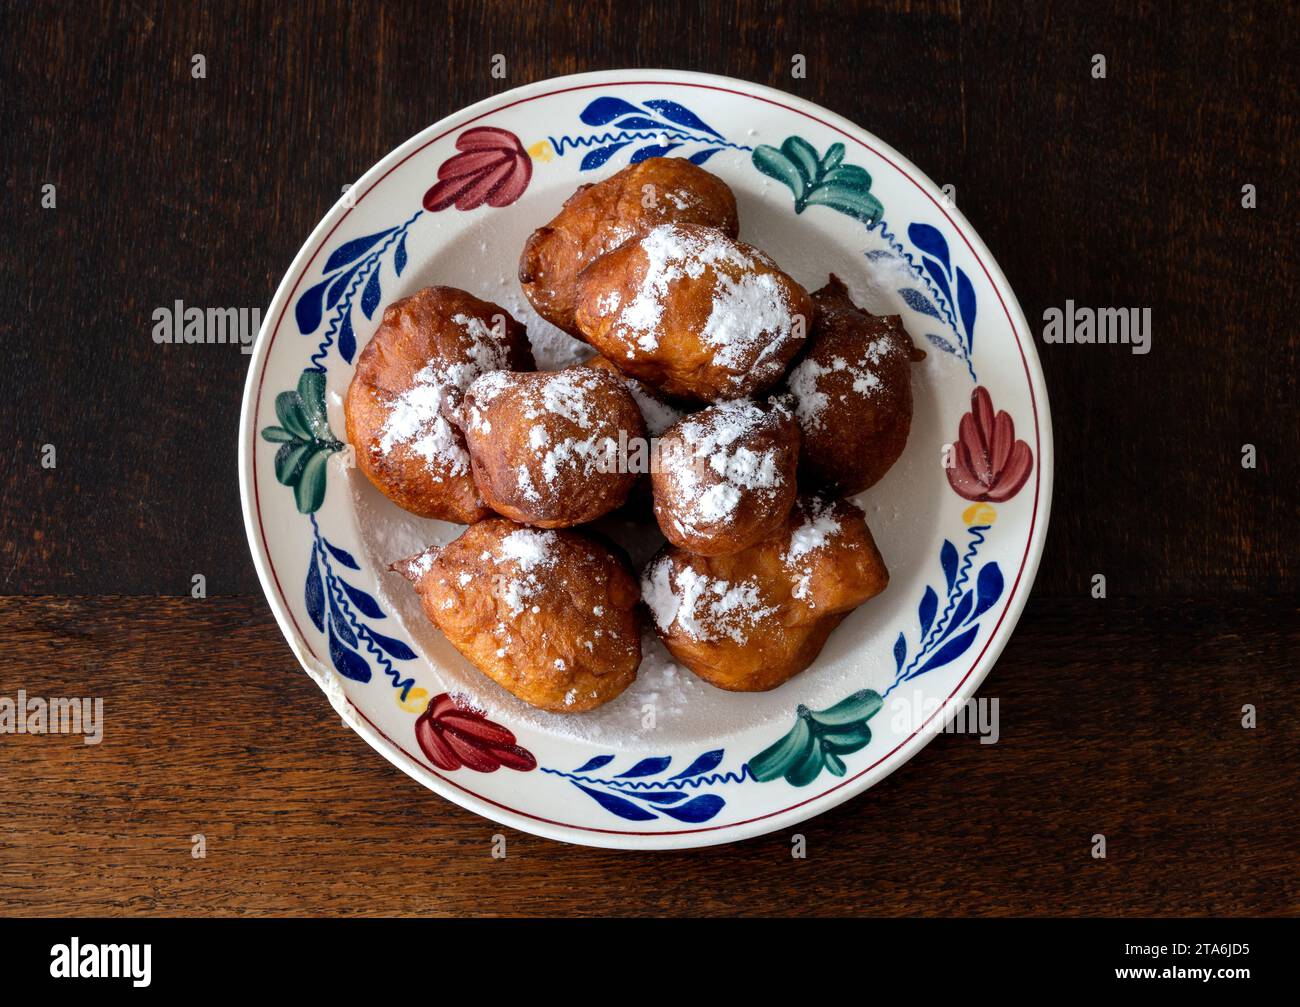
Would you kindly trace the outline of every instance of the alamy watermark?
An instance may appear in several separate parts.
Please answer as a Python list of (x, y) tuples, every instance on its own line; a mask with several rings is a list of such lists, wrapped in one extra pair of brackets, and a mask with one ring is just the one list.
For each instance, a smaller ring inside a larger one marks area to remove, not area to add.
[(49, 698), (29, 697), (24, 689), (19, 689), (16, 699), (0, 695), (0, 734), (82, 734), (84, 744), (97, 746), (103, 739), (103, 699), (98, 697)]
[(1092, 345), (1115, 344), (1130, 345), (1132, 354), (1145, 355), (1151, 351), (1151, 308), (1094, 308), (1075, 305), (1074, 300), (1066, 300), (1064, 308), (1050, 307), (1043, 312), (1043, 342), (1047, 344), (1087, 344)]
[(116, 944), (82, 943), (78, 937), (72, 937), (67, 944), (55, 944), (50, 949), (51, 961), (48, 974), (53, 978), (116, 978), (131, 979), (133, 987), (144, 988), (151, 984), (152, 944)]
[[(940, 733), (977, 735), (983, 745), (996, 744), (1000, 737), (999, 700), (995, 698), (971, 698), (961, 703), (945, 702), (937, 697), (927, 697), (919, 689), (910, 696), (899, 694), (890, 703), (891, 729), (899, 734), (910, 735), (915, 733), (934, 734)], [(951, 718), (944, 715), (951, 712)]]
[(152, 339), (158, 345), (188, 345), (203, 344), (238, 345), (242, 353), (251, 355), (254, 341), (261, 326), (261, 308), (207, 307), (187, 306), (178, 298), (172, 305), (155, 308), (151, 316), (153, 321)]

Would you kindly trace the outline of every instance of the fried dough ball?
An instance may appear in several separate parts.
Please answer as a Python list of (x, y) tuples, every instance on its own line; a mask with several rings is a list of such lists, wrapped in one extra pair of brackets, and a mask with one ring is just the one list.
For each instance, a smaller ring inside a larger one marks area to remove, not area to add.
[(443, 547), (433, 547), (392, 567), (414, 584), (426, 615), (476, 668), (517, 697), (543, 710), (580, 713), (612, 700), (635, 679), (641, 656), (637, 614), (638, 586), (626, 563), (605, 547), (576, 532), (525, 528), (503, 518), (489, 518), (465, 529), (459, 538)]
[(498, 371), (480, 377), (467, 389), (459, 418), (468, 446), (474, 479), (489, 507), (513, 520), (543, 528), (566, 527), (589, 522), (623, 505), (638, 476), (622, 462), (629, 442), (644, 441), (646, 434), (640, 411), (623, 381), (610, 372), (592, 368), (572, 368), (561, 371), (522, 373)]
[(785, 385), (794, 396), (794, 406), (802, 434), (800, 470), (805, 487), (847, 495), (855, 494), (878, 482), (904, 451), (912, 416), (911, 363), (924, 358), (924, 353), (916, 349), (898, 316), (875, 316), (854, 306), (843, 283), (832, 274), (827, 285), (812, 295), (814, 306), (812, 334), (805, 353), (786, 378)]
[(502, 308), (453, 287), (429, 287), (388, 306), (374, 336), (361, 353), (345, 402), (347, 438), (354, 448), (358, 467), (377, 488), (402, 508), (421, 516), (463, 523), (477, 521), (491, 513), (474, 483), (464, 439), (448, 421), (447, 412), (458, 404), (463, 390), (480, 374), (498, 369), (531, 370), (534, 364), (525, 329)]
[(683, 158), (649, 158), (625, 168), (601, 182), (580, 187), (551, 222), (535, 231), (526, 243), (519, 264), (519, 278), (526, 296), (541, 317), (571, 334), (578, 335), (574, 319), (574, 285), (578, 273), (595, 258), (659, 223), (677, 221), (715, 226), (734, 238), (739, 232), (735, 197), (723, 180)]
[(848, 501), (803, 496), (780, 532), (741, 552), (725, 556), (703, 557), (669, 545), (649, 563), (642, 576), (642, 590), (660, 638), (678, 661), (716, 687), (734, 691), (762, 691), (775, 688), (812, 664), (832, 631), (852, 609), (885, 590), (889, 576), (860, 509)]
[(706, 402), (750, 396), (766, 390), (776, 382), (805, 341), (813, 307), (805, 289), (780, 270), (768, 255), (715, 229), (695, 224), (663, 224), (595, 260), (577, 278), (576, 322), (586, 340), (623, 371), (650, 384), (669, 396)]
[(781, 405), (762, 406), (750, 400), (733, 400), (696, 412), (669, 428), (660, 441), (659, 462), (652, 473), (655, 517), (668, 542), (704, 556), (738, 552), (771, 535), (784, 525), (796, 498), (799, 428), (791, 412)]

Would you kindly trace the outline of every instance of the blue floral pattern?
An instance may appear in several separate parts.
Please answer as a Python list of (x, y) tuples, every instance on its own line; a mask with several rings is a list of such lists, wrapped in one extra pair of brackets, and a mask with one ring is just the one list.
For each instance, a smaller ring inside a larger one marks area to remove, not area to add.
[(976, 293), (968, 275), (951, 261), (947, 241), (939, 230), (928, 224), (914, 223), (907, 228), (908, 238), (919, 251), (920, 261), (890, 231), (883, 218), (875, 226), (890, 248), (867, 252), (868, 260), (897, 259), (906, 263), (925, 289), (915, 287), (901, 288), (899, 293), (911, 309), (948, 327), (953, 339), (927, 332), (926, 339), (938, 349), (963, 360), (973, 382), (978, 381), (973, 364), (973, 346), (977, 313)]
[(615, 760), (615, 755), (598, 755), (571, 772), (542, 766), (542, 772), (565, 778), (610, 813), (629, 821), (651, 821), (663, 816), (689, 823), (700, 823), (714, 818), (725, 805), (725, 799), (714, 793), (705, 793), (692, 797), (686, 791), (720, 784), (743, 783), (750, 775), (748, 764), (738, 771), (718, 773), (713, 771), (724, 761), (724, 749), (706, 751), (678, 773), (668, 775), (672, 761), (671, 756), (647, 757), (640, 760), (623, 772), (609, 777), (596, 777), (589, 775), (607, 766)]
[(918, 607), (917, 649), (909, 662), (907, 634), (900, 632), (894, 645), (895, 678), (884, 694), (886, 698), (898, 685), (956, 660), (970, 648), (979, 633), (978, 621), (1000, 598), (1004, 588), (1004, 579), (997, 561), (986, 562), (980, 569), (973, 588), (967, 587), (978, 548), (985, 540), (989, 525), (973, 525), (968, 528), (969, 540), (960, 559), (956, 548), (950, 540), (944, 539), (939, 559), (946, 587), (943, 609), (939, 611), (939, 596), (932, 586), (927, 586)]
[(590, 127), (607, 127), (604, 131), (590, 135), (547, 136), (548, 140), (556, 156), (563, 156), (568, 149), (585, 149), (579, 170), (588, 171), (601, 167), (623, 148), (634, 146), (628, 162), (634, 164), (652, 157), (664, 157), (685, 146), (691, 153), (673, 155), (684, 156), (694, 164), (702, 165), (722, 149), (751, 150), (749, 146), (733, 143), (685, 106), (667, 99), (651, 99), (636, 105), (617, 97), (603, 96), (592, 100), (580, 114), (581, 122)]
[(361, 567), (349, 552), (329, 542), (321, 532), (314, 512), (310, 517), (313, 534), (313, 546), (304, 589), (307, 612), (317, 630), (326, 634), (331, 662), (341, 676), (364, 684), (371, 680), (371, 663), (357, 651), (364, 649), (390, 680), (392, 687), (399, 690), (398, 701), (405, 701), (416, 682), (409, 676), (403, 678), (391, 662), (416, 660), (417, 655), (406, 643), (377, 631), (362, 619), (381, 620), (387, 617), (373, 596), (349, 583), (335, 571), (334, 564), (359, 572)]
[(325, 311), (332, 311), (331, 321), (316, 351), (310, 358), (313, 369), (326, 371), (325, 358), (337, 337), (337, 350), (346, 363), (352, 362), (356, 349), (352, 312), (357, 293), (361, 293), (359, 306), (365, 318), (371, 319), (382, 301), (382, 263), (385, 255), (392, 249), (392, 266), (395, 276), (400, 277), (407, 264), (406, 238), (410, 227), (425, 211), (419, 210), (401, 225), (347, 241), (335, 249), (328, 258), (323, 269), (324, 278), (300, 295), (295, 308), (295, 319), (302, 335), (309, 335), (319, 330)]

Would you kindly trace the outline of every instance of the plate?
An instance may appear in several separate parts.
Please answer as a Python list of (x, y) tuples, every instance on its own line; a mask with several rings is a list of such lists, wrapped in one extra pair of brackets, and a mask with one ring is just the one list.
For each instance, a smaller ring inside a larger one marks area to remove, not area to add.
[[(596, 72), (540, 82), (482, 101), (426, 129), (376, 164), (320, 222), (280, 284), (253, 352), (241, 416), (239, 459), (242, 500), (251, 552), (271, 607), (297, 658), (348, 724), (392, 764), (447, 799), (503, 824), (554, 839), (597, 846), (655, 849), (705, 846), (790, 828), (872, 786), (912, 757), (971, 697), (1007, 642), (1028, 596), (1042, 549), (1051, 497), (1052, 447), (1047, 396), (1028, 325), (1000, 269), (964, 217), (914, 165), (869, 133), (812, 103), (748, 82), (674, 70)], [(433, 542), (449, 542), (459, 527), (406, 515), (380, 495), (355, 468), (344, 438), (343, 400), (359, 350), (376, 330), (384, 305), (433, 283), (461, 287), (507, 308), (527, 325), (541, 366), (559, 367), (583, 356), (583, 348), (530, 311), (515, 274), (525, 236), (552, 217), (574, 189), (647, 156), (683, 156), (722, 176), (737, 194), (742, 238), (764, 249), (809, 290), (836, 272), (860, 304), (879, 314), (896, 313), (928, 358), (914, 369), (915, 417), (905, 454), (884, 479), (858, 498), (892, 575), (888, 589), (843, 621), (812, 668), (768, 694), (732, 694), (714, 689), (674, 664), (651, 635), (638, 681), (616, 700), (587, 715), (565, 716), (534, 711), (477, 673), (424, 619), (413, 591), (387, 565)], [(438, 766), (420, 748), (417, 726), (452, 712), (484, 721), (474, 765)], [(498, 759), (502, 730), (515, 736), (511, 755)]]

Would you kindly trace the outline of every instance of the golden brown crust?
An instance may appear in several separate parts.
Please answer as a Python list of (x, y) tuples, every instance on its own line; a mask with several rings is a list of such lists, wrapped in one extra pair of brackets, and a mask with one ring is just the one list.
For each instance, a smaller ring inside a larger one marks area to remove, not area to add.
[(652, 474), (655, 517), (668, 542), (704, 556), (738, 552), (771, 535), (784, 525), (796, 498), (799, 428), (792, 414), (781, 405), (764, 406), (749, 400), (737, 400), (710, 407), (688, 416), (667, 430), (660, 441), (658, 463)]
[(638, 478), (624, 463), (628, 445), (646, 439), (641, 413), (625, 383), (612, 372), (593, 368), (572, 368), (561, 371), (524, 373), (495, 372), (477, 379), (467, 391), (459, 419), (468, 447), (475, 481), (487, 505), (513, 520), (544, 528), (568, 527), (589, 522), (623, 505)]
[(648, 383), (671, 397), (706, 402), (744, 397), (762, 392), (776, 383), (804, 342), (811, 324), (812, 302), (802, 287), (783, 272), (766, 254), (715, 229), (693, 224), (664, 224), (596, 259), (578, 277), (575, 319), (585, 339), (623, 371)]
[(735, 199), (728, 185), (716, 176), (682, 158), (650, 158), (627, 167), (598, 183), (579, 187), (552, 221), (535, 231), (526, 242), (519, 264), (519, 278), (526, 296), (541, 317), (573, 335), (579, 335), (574, 320), (574, 287), (577, 274), (597, 257), (661, 222), (678, 221), (715, 226), (735, 238), (739, 230)]
[(431, 286), (388, 306), (373, 338), (361, 352), (345, 402), (347, 438), (354, 445), (358, 468), (392, 501), (417, 515), (464, 523), (475, 522), (490, 513), (473, 482), (463, 438), (447, 420), (446, 411), (456, 405), (464, 388), (481, 372), (498, 368), (529, 370), (534, 366), (525, 328), (500, 307), (455, 288)]
[(832, 275), (827, 285), (813, 294), (814, 312), (813, 332), (804, 354), (787, 377), (784, 385), (794, 394), (794, 406), (803, 437), (799, 470), (805, 490), (825, 489), (840, 495), (853, 495), (876, 483), (898, 459), (906, 445), (912, 414), (911, 363), (925, 356), (913, 346), (899, 316), (875, 316), (856, 307), (839, 279)]
[(615, 698), (635, 679), (641, 656), (637, 611), (639, 588), (626, 563), (605, 547), (576, 532), (527, 529), (504, 518), (489, 518), (465, 529), (461, 536), (444, 547), (434, 547), (393, 567), (414, 584), (427, 616), (475, 667), (517, 697), (537, 707), (558, 712), (584, 712)]
[(642, 589), (659, 636), (677, 660), (716, 687), (734, 691), (761, 691), (775, 688), (809, 666), (818, 655), (831, 632), (850, 611), (885, 589), (889, 576), (860, 509), (846, 501), (801, 497), (782, 531), (742, 552), (708, 558), (668, 545), (642, 572)]

